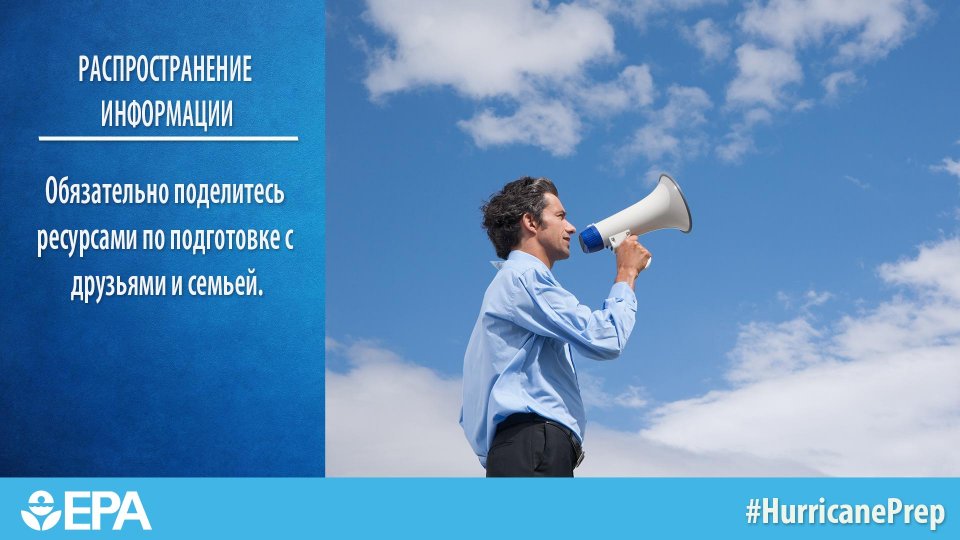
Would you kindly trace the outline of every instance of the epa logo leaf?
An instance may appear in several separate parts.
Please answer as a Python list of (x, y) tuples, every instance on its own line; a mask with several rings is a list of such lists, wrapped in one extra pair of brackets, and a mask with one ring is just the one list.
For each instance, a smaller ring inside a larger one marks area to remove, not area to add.
[(58, 510), (51, 513), (45, 520), (42, 525), (42, 530), (48, 530), (55, 526), (58, 522), (62, 512)]
[(41, 530), (41, 526), (39, 522), (35, 516), (31, 513), (27, 511), (22, 510), (21, 515), (24, 521), (31, 529), (39, 531)]
[(40, 523), (35, 515), (30, 512), (21, 510), (21, 515), (23, 520), (31, 529), (39, 531), (43, 530), (44, 531), (51, 529), (58, 523), (62, 513), (60, 510), (56, 511), (47, 516), (42, 525)]

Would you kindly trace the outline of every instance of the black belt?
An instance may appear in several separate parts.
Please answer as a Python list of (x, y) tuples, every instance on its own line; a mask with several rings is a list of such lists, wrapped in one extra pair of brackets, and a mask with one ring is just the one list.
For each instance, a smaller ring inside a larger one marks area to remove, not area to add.
[(522, 424), (539, 423), (549, 424), (558, 428), (567, 435), (576, 454), (576, 461), (574, 468), (578, 467), (582, 462), (585, 456), (585, 453), (576, 437), (570, 429), (564, 425), (544, 417), (535, 413), (513, 413), (497, 425), (497, 431)]

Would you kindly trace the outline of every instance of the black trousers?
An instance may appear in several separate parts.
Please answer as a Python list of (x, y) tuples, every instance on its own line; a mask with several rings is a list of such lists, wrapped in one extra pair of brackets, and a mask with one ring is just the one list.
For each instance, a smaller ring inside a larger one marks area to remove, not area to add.
[(573, 471), (578, 463), (580, 451), (579, 445), (568, 430), (556, 423), (534, 414), (516, 414), (510, 416), (500, 424), (487, 457), (486, 477), (573, 477)]

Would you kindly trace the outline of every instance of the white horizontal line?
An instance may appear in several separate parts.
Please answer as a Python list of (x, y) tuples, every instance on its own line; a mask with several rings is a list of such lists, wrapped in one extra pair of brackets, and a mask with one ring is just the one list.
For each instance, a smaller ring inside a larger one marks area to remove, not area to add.
[(299, 136), (38, 136), (39, 142), (299, 142)]

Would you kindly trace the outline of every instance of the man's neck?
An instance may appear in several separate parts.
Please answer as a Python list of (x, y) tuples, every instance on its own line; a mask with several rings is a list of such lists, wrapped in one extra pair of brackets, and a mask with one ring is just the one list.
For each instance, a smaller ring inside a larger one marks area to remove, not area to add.
[(519, 246), (513, 249), (526, 253), (539, 259), (546, 265), (548, 269), (552, 269), (554, 261), (550, 260), (543, 249), (539, 244), (532, 242), (521, 242)]

